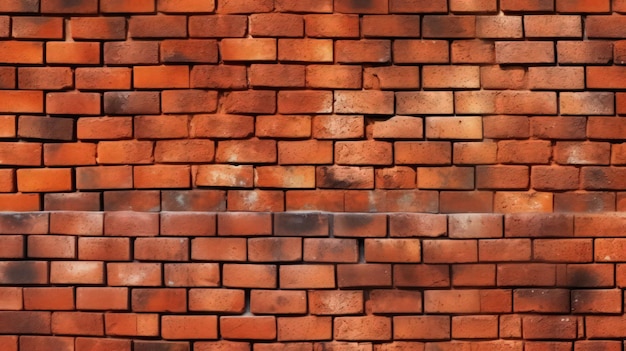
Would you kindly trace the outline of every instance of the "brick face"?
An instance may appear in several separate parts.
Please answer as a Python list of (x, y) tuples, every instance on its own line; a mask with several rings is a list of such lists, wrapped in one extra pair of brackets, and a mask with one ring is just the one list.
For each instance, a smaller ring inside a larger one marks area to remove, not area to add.
[(0, 350), (5, 351), (253, 351), (478, 351), (562, 351), (622, 350), (626, 326), (623, 290), (626, 285), (626, 215), (626, 77), (626, 0), (0, 0)]

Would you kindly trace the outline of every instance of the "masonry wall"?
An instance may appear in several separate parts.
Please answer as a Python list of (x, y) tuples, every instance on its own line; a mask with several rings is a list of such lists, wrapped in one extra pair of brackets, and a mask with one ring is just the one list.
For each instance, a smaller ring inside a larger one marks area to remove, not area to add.
[(626, 143), (626, 0), (1, 0), (0, 15), (0, 350), (5, 351), (323, 351), (621, 351), (626, 334), (623, 289), (626, 279)]

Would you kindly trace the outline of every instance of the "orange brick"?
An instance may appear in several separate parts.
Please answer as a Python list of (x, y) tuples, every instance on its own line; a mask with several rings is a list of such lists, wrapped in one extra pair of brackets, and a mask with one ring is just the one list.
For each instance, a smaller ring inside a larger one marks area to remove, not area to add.
[(73, 115), (97, 115), (101, 114), (101, 97), (100, 93), (61, 92), (59, 93), (50, 93), (46, 94), (46, 112), (50, 114)]
[[(104, 63), (111, 65), (148, 64), (159, 64), (159, 43), (155, 41), (154, 42), (148, 41), (123, 41), (117, 41), (115, 42), (105, 42), (103, 47), (104, 53)], [(117, 2), (121, 0), (113, 0)]]
[(159, 37), (168, 38), (187, 37), (187, 17), (178, 15), (165, 15), (157, 16), (137, 15), (131, 17), (128, 21), (128, 31), (130, 36), (134, 38), (146, 38)]
[(189, 17), (189, 37), (196, 37), (223, 38), (234, 37), (244, 37), (247, 29), (247, 16), (237, 15), (197, 15)]
[(98, 8), (98, 2), (95, 0), (81, 0), (76, 2), (68, 3), (61, 0), (42, 0), (41, 3), (41, 13), (74, 13), (81, 14), (92, 13), (96, 13)]
[(449, 45), (447, 41), (439, 40), (395, 40), (393, 44), (393, 55), (395, 63), (447, 63), (449, 60)]
[(101, 40), (124, 40), (126, 37), (126, 20), (122, 17), (74, 17), (70, 22), (72, 38), (76, 39)]
[(136, 66), (133, 70), (133, 87), (141, 89), (176, 88), (189, 88), (189, 68), (186, 66)]
[(529, 38), (582, 38), (582, 22), (580, 16), (566, 15), (531, 15), (529, 16), (524, 16), (524, 26), (525, 36)]
[(278, 60), (286, 62), (333, 62), (333, 41), (329, 39), (280, 39), (278, 42)]
[(195, 89), (188, 90), (166, 90), (161, 93), (161, 105), (163, 113), (206, 113), (215, 112), (217, 108), (217, 92), (213, 91), (207, 91)]
[(512, 42), (502, 41), (496, 43), (496, 62), (502, 64), (548, 63), (553, 63), (555, 60), (554, 46), (552, 42), (527, 41), (525, 42)]
[(401, 114), (453, 114), (453, 96), (452, 92), (425, 92), (396, 92), (396, 113)]
[(12, 35), (14, 38), (41, 39), (63, 39), (63, 19), (59, 17), (14, 17), (12, 24)]
[(43, 52), (43, 43), (39, 42), (25, 41), (3, 41), (0, 45), (0, 63), (29, 64), (42, 64), (44, 59)]
[(359, 38), (359, 15), (333, 14), (325, 14), (321, 15), (315, 14), (309, 14), (304, 16), (305, 22), (305, 32), (308, 37), (319, 38)]
[(54, 64), (92, 64), (100, 64), (100, 44), (92, 42), (46, 42), (46, 62)]
[(277, 59), (277, 43), (276, 39), (265, 38), (232, 39), (228, 38), (221, 41), (220, 52), (224, 61), (272, 61)]
[(17, 170), (17, 187), (20, 192), (46, 192), (65, 191), (72, 190), (73, 186), (72, 175), (71, 169), (67, 168), (59, 168), (57, 169), (49, 168), (43, 169), (21, 169)]
[(0, 90), (0, 112), (7, 113), (43, 113), (43, 91)]
[(332, 112), (333, 106), (333, 94), (329, 91), (301, 90), (303, 91), (280, 91), (278, 94), (278, 112), (284, 114), (311, 113), (328, 113)]

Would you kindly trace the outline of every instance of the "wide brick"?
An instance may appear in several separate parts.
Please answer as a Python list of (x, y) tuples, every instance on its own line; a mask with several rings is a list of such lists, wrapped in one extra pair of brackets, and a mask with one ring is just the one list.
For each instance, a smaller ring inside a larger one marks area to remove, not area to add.
[(551, 63), (555, 62), (555, 57), (554, 46), (552, 42), (527, 41), (523, 42), (514, 42), (502, 41), (496, 43), (496, 62), (500, 64), (512, 64)]
[(393, 44), (393, 57), (395, 63), (448, 63), (450, 54), (449, 53), (449, 45), (447, 41), (441, 40), (395, 40)]

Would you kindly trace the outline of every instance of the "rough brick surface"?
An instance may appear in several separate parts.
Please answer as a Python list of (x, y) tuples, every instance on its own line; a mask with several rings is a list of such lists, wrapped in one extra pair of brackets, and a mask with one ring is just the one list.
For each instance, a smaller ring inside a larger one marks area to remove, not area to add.
[(626, 217), (619, 212), (626, 209), (626, 0), (1, 0), (0, 15), (0, 351), (226, 351), (405, 351), (566, 351), (623, 350), (626, 326), (623, 291), (626, 286)]

